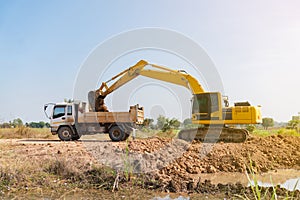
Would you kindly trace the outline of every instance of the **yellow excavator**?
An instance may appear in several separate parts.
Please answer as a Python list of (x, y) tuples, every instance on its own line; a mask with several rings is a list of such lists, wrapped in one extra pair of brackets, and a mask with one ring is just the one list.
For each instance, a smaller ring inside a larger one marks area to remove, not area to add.
[[(98, 89), (94, 91), (90, 91), (88, 97), (91, 110), (97, 112), (108, 112), (104, 102), (105, 97), (133, 79), (139, 76), (143, 76), (182, 86), (190, 90), (193, 95), (192, 106), (192, 123), (199, 125), (197, 128), (181, 130), (178, 134), (178, 138), (190, 141), (194, 139), (206, 141), (242, 142), (246, 140), (249, 133), (246, 129), (238, 128), (232, 128), (236, 125), (257, 124), (262, 122), (260, 106), (252, 106), (247, 102), (240, 102), (231, 107), (229, 107), (228, 99), (222, 97), (221, 92), (206, 92), (196, 78), (182, 70), (173, 70), (159, 65), (151, 64), (141, 59), (139, 62), (118, 74), (107, 81), (102, 83)], [(108, 84), (113, 81), (115, 82), (109, 86)], [(224, 101), (225, 106), (222, 105)]]

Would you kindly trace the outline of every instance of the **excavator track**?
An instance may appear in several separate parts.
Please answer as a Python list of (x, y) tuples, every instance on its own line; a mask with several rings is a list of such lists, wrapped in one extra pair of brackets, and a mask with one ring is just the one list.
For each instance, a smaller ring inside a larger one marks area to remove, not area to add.
[(199, 140), (203, 142), (211, 143), (220, 142), (224, 142), (241, 143), (247, 140), (249, 133), (246, 129), (231, 128), (223, 127), (200, 127), (198, 128), (181, 130), (178, 134), (178, 138), (190, 142), (193, 140)]

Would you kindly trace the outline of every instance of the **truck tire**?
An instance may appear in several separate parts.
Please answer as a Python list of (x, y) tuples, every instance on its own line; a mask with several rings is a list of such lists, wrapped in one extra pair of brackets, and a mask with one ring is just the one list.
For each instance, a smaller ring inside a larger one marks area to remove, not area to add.
[(123, 137), (122, 141), (128, 140), (126, 139), (131, 135), (128, 133), (126, 133), (124, 139)]
[(80, 136), (77, 134), (75, 134), (72, 136), (72, 140), (75, 140), (73, 141), (78, 140), (80, 139)]
[(73, 136), (73, 132), (70, 127), (62, 127), (60, 128), (59, 128), (58, 132), (58, 136), (60, 140), (64, 141), (68, 141), (72, 140)]
[(125, 132), (118, 126), (114, 126), (110, 128), (109, 131), (109, 136), (112, 141), (122, 141), (126, 136)]

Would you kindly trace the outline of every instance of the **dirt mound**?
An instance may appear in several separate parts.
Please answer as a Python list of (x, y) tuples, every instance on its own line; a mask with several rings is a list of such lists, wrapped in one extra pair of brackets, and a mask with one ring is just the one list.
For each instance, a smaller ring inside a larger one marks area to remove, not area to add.
[[(300, 152), (298, 151), (300, 146), (300, 137), (290, 136), (275, 135), (267, 137), (253, 137), (244, 143), (220, 143), (212, 144), (195, 141), (191, 144), (183, 154), (163, 168), (156, 172), (156, 178), (162, 182), (163, 188), (168, 191), (189, 191), (189, 187), (195, 190), (197, 184), (204, 184), (205, 180), (192, 180), (193, 174), (199, 174), (201, 178), (201, 173), (230, 172), (242, 172), (249, 171), (250, 161), (254, 170), (258, 173), (278, 169), (300, 169)], [(129, 146), (130, 151), (137, 152), (154, 152), (155, 148), (162, 149), (164, 145), (170, 144), (170, 140), (165, 140), (156, 138), (142, 141), (132, 141)], [(233, 192), (237, 189), (242, 190), (239, 186), (233, 185), (223, 187), (233, 188)], [(221, 189), (216, 186), (211, 186), (218, 188), (216, 190)], [(206, 187), (210, 183), (205, 183)], [(215, 191), (211, 188), (207, 190)], [(171, 156), (173, 152), (169, 152)]]
[(164, 139), (157, 137), (155, 137), (150, 139), (136, 140), (130, 141), (128, 145), (129, 150), (135, 152), (142, 152), (140, 153), (149, 152), (149, 153), (152, 152), (157, 151), (164, 147), (166, 145), (172, 140), (170, 139)]
[[(300, 137), (276, 135), (266, 137), (253, 137), (244, 143), (215, 143), (217, 144), (203, 143), (195, 140), (183, 154), (183, 155), (171, 163), (161, 170), (162, 174), (187, 173), (192, 174), (222, 172), (245, 172), (251, 161), (253, 166), (257, 172), (265, 172), (270, 170), (291, 168), (298, 169), (300, 168), (300, 153), (299, 149), (300, 145)], [(171, 141), (168, 139), (162, 139), (156, 138), (147, 140), (131, 141), (129, 144), (129, 150), (135, 152), (153, 152), (156, 150), (161, 149)]]
[[(163, 190), (172, 192), (187, 191), (198, 191), (197, 186), (201, 185), (201, 191), (206, 189), (210, 191), (220, 190), (220, 187), (230, 188), (231, 192), (246, 190), (238, 185), (233, 184), (224, 186), (212, 186), (205, 180), (194, 180), (195, 177), (201, 177), (201, 173), (232, 172), (242, 172), (249, 171), (250, 163), (252, 163), (253, 171), (259, 173), (279, 169), (300, 169), (300, 153), (298, 150), (300, 146), (300, 137), (290, 136), (274, 135), (266, 137), (252, 137), (244, 143), (203, 143), (198, 141), (194, 141), (190, 144), (182, 140), (174, 139), (151, 138), (145, 139), (138, 139), (121, 143), (117, 143), (94, 146), (90, 146), (90, 151), (94, 153), (94, 157), (102, 162), (111, 163), (111, 167), (122, 170), (125, 160), (127, 165), (132, 166), (133, 172), (141, 172), (150, 173), (154, 178), (160, 182), (160, 186)], [(108, 157), (112, 157), (110, 162)]]

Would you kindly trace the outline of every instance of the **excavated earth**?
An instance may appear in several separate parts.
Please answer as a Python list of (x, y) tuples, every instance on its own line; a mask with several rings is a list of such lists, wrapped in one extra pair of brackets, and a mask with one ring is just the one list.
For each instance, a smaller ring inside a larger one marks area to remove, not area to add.
[[(198, 141), (194, 141), (190, 144), (182, 140), (176, 140), (156, 138), (131, 140), (127, 143), (108, 143), (104, 145), (99, 145), (96, 143), (86, 145), (88, 150), (95, 153), (95, 157), (99, 159), (103, 158), (107, 161), (108, 157), (116, 156), (119, 151), (123, 156), (124, 161), (124, 154), (128, 156), (131, 160), (138, 162), (134, 156), (140, 159), (151, 160), (152, 157), (154, 162), (161, 162), (166, 165), (160, 168), (153, 168), (152, 170), (159, 169), (159, 174), (172, 175), (176, 174), (180, 175), (208, 173), (223, 172), (245, 172), (251, 163), (255, 172), (265, 172), (277, 169), (300, 169), (300, 137), (276, 135), (265, 137), (252, 137), (243, 143), (203, 143)], [(142, 168), (141, 172), (147, 172), (152, 171)], [(113, 157), (116, 163), (116, 157)], [(156, 164), (151, 162), (151, 165)]]
[[(94, 163), (104, 164), (113, 168), (117, 171), (133, 172), (143, 174), (150, 180), (155, 180), (155, 184), (145, 181), (144, 185), (148, 184), (148, 188), (159, 189), (169, 192), (207, 193), (212, 194), (222, 192), (231, 196), (231, 194), (251, 194), (251, 189), (243, 184), (237, 183), (215, 184), (204, 178), (203, 174), (233, 173), (231, 172), (242, 173), (249, 172), (251, 166), (256, 174), (273, 170), (286, 169), (291, 169), (300, 170), (300, 137), (292, 136), (273, 135), (266, 137), (252, 137), (243, 143), (204, 143), (197, 141), (189, 143), (182, 140), (156, 137), (145, 139), (138, 139), (121, 142), (112, 142), (108, 140), (86, 140), (83, 138), (77, 142), (53, 142), (49, 141), (40, 143), (36, 143), (36, 141), (13, 141), (10, 146), (6, 145), (8, 150), (1, 152), (0, 162), (9, 165), (13, 161), (7, 152), (14, 152), (21, 161), (28, 158), (40, 160), (51, 159), (68, 158), (68, 162), (77, 163), (78, 170)], [(279, 188), (276, 192), (284, 194), (287, 192)], [(296, 196), (300, 197), (299, 191), (296, 191)]]
[[(132, 166), (131, 170), (137, 173), (142, 172), (150, 174), (155, 180), (159, 180), (161, 186), (165, 191), (178, 192), (199, 192), (203, 193), (207, 192), (212, 193), (223, 191), (235, 194), (251, 193), (250, 188), (239, 183), (227, 184), (224, 185), (220, 184), (214, 185), (209, 180), (201, 179), (201, 174), (224, 172), (236, 172), (243, 173), (248, 172), (261, 173), (279, 169), (300, 169), (300, 137), (276, 135), (265, 137), (252, 137), (243, 143), (203, 143), (199, 141), (193, 141), (191, 144), (181, 140), (154, 138), (133, 140), (126, 143), (116, 143), (98, 146), (89, 144), (87, 148), (99, 162), (105, 163), (118, 170), (128, 170), (121, 167), (123, 166)], [(285, 194), (284, 189), (281, 193)], [(278, 189), (279, 194), (281, 189)]]

